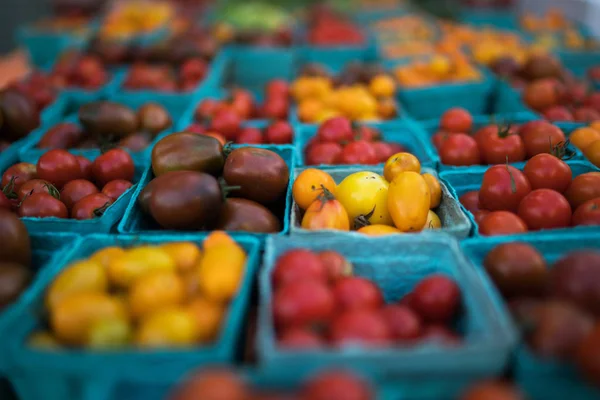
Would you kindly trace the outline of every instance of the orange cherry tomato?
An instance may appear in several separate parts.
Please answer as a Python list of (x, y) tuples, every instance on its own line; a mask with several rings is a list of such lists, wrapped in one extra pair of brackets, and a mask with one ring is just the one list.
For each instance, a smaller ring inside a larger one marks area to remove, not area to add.
[(332, 177), (327, 172), (313, 168), (309, 168), (300, 173), (294, 182), (292, 190), (294, 199), (300, 208), (304, 210), (308, 208), (324, 191), (323, 188), (327, 189), (330, 193), (335, 193), (336, 184)]

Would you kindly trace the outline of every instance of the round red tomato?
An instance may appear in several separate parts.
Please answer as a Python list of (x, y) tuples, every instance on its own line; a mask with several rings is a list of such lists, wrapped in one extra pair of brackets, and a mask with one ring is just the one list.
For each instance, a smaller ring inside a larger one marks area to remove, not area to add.
[(12, 181), (12, 191), (18, 191), (21, 186), (26, 182), (37, 177), (37, 170), (35, 165), (30, 163), (21, 162), (14, 165), (10, 167), (6, 170), (2, 176), (2, 183), (1, 181), (2, 188), (8, 188)]
[(321, 252), (318, 255), (322, 262), (326, 271), (328, 278), (330, 282), (334, 283), (345, 277), (352, 275), (353, 267), (351, 263), (343, 256), (337, 252), (329, 250)]
[(334, 165), (341, 154), (343, 150), (342, 146), (337, 143), (328, 142), (330, 143), (316, 143), (312, 145), (307, 149), (306, 158), (306, 165)]
[(305, 400), (371, 400), (375, 398), (375, 395), (367, 384), (355, 376), (347, 372), (335, 371), (321, 373), (309, 381), (303, 389), (301, 398)]
[(440, 151), (443, 144), (449, 136), (449, 134), (445, 132), (441, 131), (439, 131), (432, 136), (432, 142), (435, 148), (439, 151)]
[(280, 335), (279, 344), (281, 346), (290, 349), (311, 349), (323, 347), (325, 345), (325, 341), (320, 336), (306, 328), (291, 328), (286, 330)]
[(412, 340), (418, 338), (421, 334), (423, 329), (421, 318), (410, 308), (406, 306), (390, 304), (385, 306), (382, 312), (395, 340)]
[(479, 204), (484, 209), (492, 211), (503, 210), (515, 212), (518, 208), (521, 201), (531, 190), (531, 185), (523, 173), (519, 170), (511, 166), (505, 165), (496, 165), (491, 167), (485, 172), (479, 194)]
[(98, 193), (98, 189), (92, 182), (82, 179), (79, 179), (68, 182), (61, 191), (61, 199), (70, 211), (76, 203), (83, 198), (91, 194)]
[(338, 143), (353, 141), (353, 133), (352, 124), (350, 120), (344, 117), (334, 117), (322, 123), (318, 129), (317, 134), (319, 141), (324, 142), (333, 142)]
[(419, 282), (412, 291), (411, 305), (417, 313), (427, 321), (432, 322), (440, 322), (442, 323), (449, 322), (458, 310), (461, 302), (461, 292), (459, 287), (453, 280), (446, 276), (442, 275), (432, 275)]
[(375, 151), (378, 162), (383, 163), (387, 161), (391, 156), (398, 152), (389, 144), (385, 142), (378, 142), (373, 142), (372, 147)]
[(236, 143), (241, 144), (260, 144), (264, 143), (263, 138), (263, 134), (260, 129), (253, 127), (246, 127), (241, 129), (239, 134), (236, 139)]
[(58, 199), (47, 193), (35, 193), (30, 196), (27, 196), (18, 208), (18, 213), (19, 217), (36, 217), (43, 218), (47, 217), (68, 218), (68, 211), (64, 203)]
[[(56, 188), (52, 186), (52, 184), (47, 181), (40, 179), (33, 179), (26, 182), (21, 186), (17, 192), (17, 200), (22, 201), (25, 197), (35, 193), (51, 193), (55, 198), (58, 193)], [(53, 193), (50, 192), (53, 191)]]
[(530, 230), (552, 229), (570, 226), (571, 221), (571, 208), (568, 202), (564, 196), (558, 192), (548, 189), (538, 189), (533, 191), (523, 198), (519, 206), (518, 213), (519, 217), (525, 222)]
[(443, 143), (439, 151), (442, 164), (457, 166), (466, 166), (480, 164), (481, 162), (481, 158), (478, 146), (475, 140), (467, 134), (450, 134)]
[(82, 174), (80, 165), (76, 157), (72, 154), (65, 150), (55, 149), (56, 150), (51, 150), (41, 156), (37, 164), (37, 172), (39, 178), (50, 182), (59, 189), (60, 189), (69, 181), (81, 178)]
[(357, 309), (376, 309), (381, 307), (384, 301), (383, 296), (379, 288), (372, 282), (366, 279), (359, 277), (347, 277), (338, 281), (333, 288), (333, 292), (338, 309), (342, 310)]
[(122, 180), (133, 181), (135, 170), (133, 161), (129, 153), (121, 149), (112, 149), (97, 157), (92, 164), (93, 175), (96, 182), (99, 186), (104, 186), (109, 182), (115, 180)]
[(460, 107), (456, 107), (448, 110), (442, 115), (440, 122), (440, 129), (441, 129), (447, 132), (458, 133), (470, 133), (472, 128), (473, 123), (473, 119), (470, 113), (466, 110)]
[(335, 310), (335, 301), (332, 292), (325, 283), (314, 280), (300, 280), (283, 286), (276, 290), (273, 299), (273, 313), (276, 324), (281, 327), (300, 327), (312, 324), (327, 323), (331, 318)]
[(241, 121), (240, 117), (236, 111), (229, 107), (220, 107), (216, 112), (214, 116), (211, 121), (210, 128), (211, 131), (215, 131), (221, 134), (228, 140), (233, 141), (236, 137), (239, 131), (241, 125)]
[(71, 210), (71, 218), (82, 220), (93, 219), (102, 216), (108, 207), (112, 204), (112, 199), (101, 193), (96, 193), (85, 196), (74, 204)]
[(600, 225), (600, 197), (593, 199), (589, 200), (577, 208), (572, 217), (572, 226), (591, 225)]
[(595, 198), (600, 197), (600, 172), (588, 172), (575, 177), (566, 191), (565, 196), (571, 205), (572, 209), (576, 209), (584, 203)]
[(482, 137), (479, 142), (479, 148), (481, 153), (481, 157), (484, 164), (502, 164), (508, 162), (517, 162), (525, 160), (526, 154), (525, 147), (520, 136), (511, 131), (509, 128), (502, 128), (494, 127), (494, 130)]
[(204, 99), (198, 106), (195, 111), (195, 115), (194, 116), (197, 121), (203, 122), (211, 119), (216, 112), (222, 105), (219, 101), (212, 99)]
[(361, 125), (355, 129), (354, 134), (354, 140), (365, 140), (371, 142), (380, 140), (381, 136), (380, 132), (376, 129), (365, 125)]
[(265, 129), (265, 140), (267, 143), (280, 144), (288, 144), (292, 143), (293, 139), (294, 131), (292, 126), (286, 121), (275, 121)]
[(506, 235), (524, 233), (528, 231), (526, 223), (518, 216), (512, 212), (504, 211), (494, 211), (486, 215), (479, 224), (479, 234), (486, 236)]
[(325, 282), (328, 280), (325, 268), (321, 259), (317, 254), (311, 251), (303, 249), (291, 250), (279, 257), (272, 273), (272, 278), (273, 284), (276, 288), (290, 283), (302, 280), (315, 280)]
[(337, 160), (338, 164), (352, 164), (373, 165), (378, 163), (377, 155), (372, 143), (363, 140), (359, 140), (347, 144), (343, 149)]
[(114, 202), (124, 193), (134, 185), (126, 180), (115, 180), (106, 184), (103, 188), (101, 192), (111, 199)]
[(385, 346), (390, 344), (392, 340), (392, 332), (386, 321), (379, 310), (367, 309), (350, 309), (337, 315), (331, 324), (330, 329), (330, 338), (333, 344), (341, 346), (346, 345), (377, 346)]
[(538, 154), (529, 160), (526, 164), (523, 171), (531, 185), (532, 189), (538, 189), (545, 188), (554, 190), (562, 193), (570, 186), (572, 179), (572, 172), (570, 167), (565, 162), (550, 154)]
[(480, 210), (479, 197), (479, 191), (470, 191), (460, 196), (459, 201), (466, 209), (472, 213), (474, 213)]
[(481, 224), (481, 223), (486, 216), (491, 212), (487, 210), (478, 210), (474, 212), (473, 213), (474, 219), (477, 224)]
[(519, 133), (523, 140), (527, 156), (529, 158), (542, 153), (552, 153), (554, 147), (560, 143), (564, 143), (566, 139), (564, 133), (560, 128), (545, 120), (540, 120), (536, 121), (530, 121), (521, 126)]
[(83, 156), (78, 155), (76, 157), (80, 166), (82, 174), (82, 179), (91, 180), (93, 179), (92, 164), (92, 162), (88, 159)]

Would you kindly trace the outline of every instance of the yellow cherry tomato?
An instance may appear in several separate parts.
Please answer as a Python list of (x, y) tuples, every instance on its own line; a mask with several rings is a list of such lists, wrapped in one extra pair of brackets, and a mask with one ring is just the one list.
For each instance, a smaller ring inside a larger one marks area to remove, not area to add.
[(394, 79), (388, 75), (381, 74), (374, 77), (371, 81), (369, 85), (369, 89), (372, 94), (377, 97), (392, 97), (395, 93), (395, 88), (396, 90)]
[(388, 208), (391, 216), (396, 227), (404, 232), (413, 232), (420, 231), (425, 225), (430, 208), (431, 196), (429, 186), (425, 180), (419, 173), (411, 171), (406, 171), (398, 175), (389, 185), (388, 202)]
[(197, 297), (190, 302), (186, 309), (195, 319), (197, 325), (198, 339), (200, 343), (204, 343), (212, 341), (217, 335), (221, 326), (221, 323), (226, 311), (225, 307), (222, 304), (213, 302), (203, 297)]
[(403, 172), (408, 171), (412, 171), (420, 174), (421, 166), (419, 160), (413, 155), (409, 153), (405, 152), (401, 152), (393, 155), (387, 160), (384, 166), (384, 177), (388, 182), (392, 182), (396, 176)]
[(134, 282), (129, 292), (128, 302), (130, 311), (133, 317), (140, 317), (153, 311), (159, 308), (176, 305), (182, 302), (185, 297), (185, 285), (181, 278), (173, 271), (162, 271), (158, 270), (147, 274), (141, 277)]
[(205, 250), (215, 246), (227, 244), (233, 246), (237, 246), (236, 241), (224, 231), (213, 231), (206, 237), (202, 245)]
[(87, 333), (86, 342), (86, 347), (98, 350), (122, 348), (130, 343), (132, 335), (132, 327), (129, 321), (126, 318), (112, 317), (94, 321)]
[(591, 127), (582, 127), (573, 131), (569, 137), (570, 142), (577, 148), (584, 152), (586, 148), (594, 142), (600, 139), (600, 131), (597, 130)]
[(188, 347), (196, 343), (198, 336), (197, 325), (194, 316), (182, 307), (172, 307), (158, 310), (144, 317), (141, 322), (135, 337), (135, 343), (142, 348)]
[(324, 193), (323, 187), (324, 188), (335, 195), (336, 185), (334, 179), (325, 171), (313, 168), (309, 168), (301, 172), (297, 177), (294, 182), (292, 190), (294, 199), (298, 205), (302, 210), (306, 210), (318, 197)]
[(441, 221), (439, 217), (434, 211), (430, 210), (429, 211), (427, 216), (427, 220), (423, 228), (423, 229), (427, 230), (428, 229), (441, 229), (442, 225)]
[(174, 242), (172, 243), (166, 243), (160, 246), (160, 248), (168, 253), (175, 262), (178, 271), (182, 272), (186, 272), (191, 270), (199, 263), (201, 255), (201, 250), (197, 245), (191, 242)]
[(434, 175), (427, 173), (422, 175), (429, 187), (431, 196), (430, 206), (431, 210), (436, 208), (440, 205), (442, 195), (441, 186), (438, 180)]
[(206, 250), (204, 256), (201, 261), (198, 274), (200, 291), (208, 298), (214, 301), (221, 302), (226, 302), (232, 299), (236, 295), (245, 271), (246, 254), (237, 244), (235, 246), (229, 245), (219, 245)]
[(114, 246), (112, 247), (107, 247), (97, 251), (88, 260), (93, 261), (100, 263), (104, 268), (108, 268), (108, 266), (113, 259), (121, 256), (126, 252), (122, 248)]
[(58, 276), (51, 284), (48, 290), (46, 298), (46, 303), (47, 307), (52, 308), (68, 297), (74, 294), (84, 292), (105, 292), (108, 287), (108, 281), (104, 267), (98, 262), (88, 260), (84, 260), (73, 263), (62, 272)]
[(600, 139), (593, 142), (586, 147), (584, 153), (585, 155), (592, 164), (600, 168)]
[(396, 228), (391, 226), (385, 225), (369, 225), (361, 228), (356, 231), (363, 234), (370, 236), (381, 236), (393, 234), (399, 234), (404, 233)]
[(301, 225), (303, 229), (312, 230), (323, 230), (330, 229), (335, 230), (350, 231), (350, 220), (347, 212), (339, 201), (331, 197), (330, 200), (324, 199), (317, 199), (307, 208), (302, 220)]
[(108, 318), (127, 318), (127, 312), (124, 303), (118, 299), (105, 293), (87, 292), (73, 294), (66, 298), (51, 309), (50, 317), (51, 325), (56, 336), (60, 341), (70, 345), (84, 345), (87, 337), (87, 333), (94, 322), (100, 320)]
[(393, 221), (388, 210), (388, 205), (387, 200), (389, 183), (381, 176), (372, 172), (364, 171), (351, 174), (344, 179), (336, 188), (336, 198), (342, 205), (347, 212), (352, 225), (355, 219), (360, 216), (367, 219), (370, 224), (375, 224), (392, 225)]
[(123, 255), (112, 260), (109, 265), (108, 274), (111, 282), (120, 287), (129, 287), (134, 281), (148, 272), (160, 270), (163, 271), (174, 271), (176, 268), (176, 261), (170, 256), (168, 252), (158, 247), (148, 246), (141, 246), (126, 251)]

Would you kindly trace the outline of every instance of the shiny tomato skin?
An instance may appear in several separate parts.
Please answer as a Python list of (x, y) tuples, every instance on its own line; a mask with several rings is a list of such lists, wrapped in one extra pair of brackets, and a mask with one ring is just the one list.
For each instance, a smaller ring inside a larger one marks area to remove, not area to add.
[(306, 165), (332, 165), (337, 164), (338, 159), (342, 153), (343, 149), (341, 145), (337, 143), (315, 143), (307, 150), (306, 155)]
[(443, 114), (440, 120), (440, 128), (446, 132), (459, 133), (470, 133), (472, 128), (473, 123), (473, 119), (470, 113), (466, 110), (460, 107), (456, 107), (448, 110)]
[(529, 230), (554, 229), (568, 227), (571, 222), (571, 208), (568, 202), (562, 194), (550, 189), (538, 189), (533, 191), (523, 198), (519, 206), (518, 215), (527, 225)]
[(572, 226), (596, 225), (600, 225), (600, 197), (593, 199), (589, 200), (577, 208), (573, 214), (572, 219)]
[(413, 308), (421, 317), (430, 322), (438, 322), (445, 323), (450, 321), (457, 312), (460, 306), (461, 300), (461, 292), (459, 287), (453, 280), (446, 276), (442, 275), (433, 275), (424, 279), (416, 285), (412, 292), (411, 304)]
[(351, 141), (353, 138), (353, 133), (352, 124), (350, 120), (344, 117), (334, 117), (322, 123), (317, 132), (318, 140), (322, 142), (333, 142), (341, 144)]
[(460, 196), (459, 201), (466, 209), (472, 213), (474, 213), (480, 210), (479, 197), (479, 191), (471, 191), (467, 192)]
[(275, 121), (270, 125), (266, 128), (264, 136), (265, 138), (265, 142), (275, 144), (288, 144), (292, 143), (294, 134), (294, 130), (290, 123), (286, 121)]
[(532, 157), (526, 164), (523, 171), (525, 175), (530, 183), (533, 190), (544, 188), (551, 189), (556, 191), (562, 193), (568, 188), (572, 180), (572, 171), (568, 164), (552, 155), (543, 153)]
[(521, 126), (519, 133), (523, 141), (528, 159), (538, 154), (545, 153), (551, 153), (553, 147), (566, 140), (564, 133), (560, 128), (547, 121), (541, 120), (537, 121), (530, 121)]
[(441, 160), (442, 163), (446, 165), (459, 166), (467, 166), (481, 164), (481, 157), (478, 145), (473, 138), (466, 134), (457, 133), (449, 135), (443, 143), (439, 151)]
[(481, 224), (481, 223), (486, 216), (491, 212), (487, 210), (478, 210), (474, 212), (473, 213), (474, 219), (477, 224)]
[(332, 293), (330, 289), (325, 283), (313, 280), (300, 280), (302, 281), (293, 282), (283, 286), (276, 290), (273, 297), (273, 311), (275, 322), (278, 327), (301, 327), (313, 324), (324, 323), (328, 322), (332, 316), (335, 310), (335, 301)]
[(340, 310), (363, 309), (377, 309), (381, 307), (384, 301), (383, 296), (379, 288), (372, 282), (366, 279), (359, 277), (347, 277), (339, 280), (333, 287), (333, 293), (336, 300), (337, 308)]
[(519, 135), (513, 133), (509, 133), (502, 137), (498, 127), (495, 127), (495, 132), (482, 138), (479, 144), (482, 160), (484, 164), (502, 164), (507, 162), (511, 163), (518, 162), (525, 160), (526, 154), (524, 143)]
[(315, 253), (311, 251), (303, 249), (295, 249), (287, 252), (278, 258), (274, 269), (272, 273), (272, 279), (274, 287), (277, 288), (284, 285), (302, 280), (314, 280), (327, 283), (327, 272), (321, 258)]
[(76, 156), (76, 157), (80, 166), (82, 174), (81, 178), (87, 180), (92, 180), (93, 178), (92, 166), (92, 162), (88, 159), (83, 156), (79, 155)]
[(38, 177), (50, 182), (60, 190), (68, 181), (82, 178), (82, 173), (81, 168), (77, 159), (75, 156), (67, 151), (59, 149), (51, 150), (42, 155), (38, 161), (37, 168)]
[(109, 205), (112, 204), (112, 199), (101, 193), (95, 193), (84, 197), (75, 203), (71, 211), (71, 218), (81, 220), (93, 219), (101, 216)]
[(17, 200), (22, 201), (25, 197), (34, 193), (49, 193), (52, 187), (50, 182), (40, 179), (31, 179), (23, 184), (17, 191)]
[(362, 140), (357, 140), (346, 145), (337, 160), (339, 164), (352, 164), (373, 165), (378, 163), (377, 155), (372, 143)]
[(114, 180), (109, 182), (103, 187), (101, 192), (111, 199), (114, 202), (124, 193), (134, 185), (130, 181), (124, 180), (118, 179), (120, 180)]
[(595, 198), (600, 197), (600, 172), (589, 172), (575, 177), (566, 191), (565, 196), (571, 205), (572, 209), (576, 209), (587, 201)]
[(488, 236), (517, 234), (528, 232), (527, 224), (517, 215), (511, 212), (505, 211), (494, 211), (486, 215), (479, 223), (479, 232), (481, 235)]
[(227, 140), (234, 141), (239, 131), (241, 124), (241, 118), (235, 110), (229, 107), (221, 107), (216, 112), (211, 120), (210, 129), (223, 135)]
[(386, 321), (378, 310), (366, 309), (350, 309), (336, 315), (331, 324), (329, 332), (331, 342), (335, 345), (340, 346), (356, 344), (367, 347), (388, 346), (393, 339), (391, 330)]
[(5, 188), (11, 183), (11, 179), (13, 179), (13, 190), (17, 192), (21, 185), (30, 180), (38, 177), (37, 172), (36, 165), (29, 163), (22, 162), (14, 165), (8, 168), (2, 176), (1, 188)]
[(83, 198), (91, 194), (98, 193), (98, 189), (92, 182), (82, 179), (79, 179), (68, 182), (61, 191), (61, 199), (65, 204), (70, 211), (76, 203)]
[(122, 180), (133, 181), (135, 170), (133, 160), (130, 154), (122, 149), (112, 149), (99, 156), (93, 161), (92, 166), (93, 175), (96, 183), (102, 187), (112, 180)]
[(35, 193), (30, 196), (27, 196), (18, 209), (18, 213), (19, 217), (36, 217), (43, 218), (47, 217), (68, 218), (68, 211), (64, 203), (47, 193)]
[(523, 173), (519, 170), (511, 166), (505, 165), (496, 165), (489, 168), (484, 174), (479, 194), (479, 206), (486, 210), (495, 211), (503, 210), (516, 212), (522, 199), (531, 191), (531, 185)]

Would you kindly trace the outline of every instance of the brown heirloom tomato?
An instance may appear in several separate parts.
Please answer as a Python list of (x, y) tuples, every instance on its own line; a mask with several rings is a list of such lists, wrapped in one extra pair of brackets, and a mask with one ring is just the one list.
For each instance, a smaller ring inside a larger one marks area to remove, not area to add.
[(193, 171), (202, 172), (217, 176), (221, 173), (224, 163), (223, 149), (221, 143), (215, 138), (208, 136), (185, 132), (181, 132), (166, 137), (160, 140), (154, 147), (152, 151), (152, 167), (154, 175), (158, 177), (168, 172), (175, 171)]
[(29, 266), (31, 262), (31, 245), (28, 232), (24, 224), (15, 214), (8, 210), (0, 209), (0, 242), (3, 246), (0, 246), (0, 260), (7, 262), (15, 262), (25, 266)]
[(260, 204), (250, 200), (237, 198), (227, 199), (217, 222), (216, 228), (220, 230), (233, 231), (241, 231), (261, 233), (274, 233), (281, 230), (280, 222), (269, 210)]

